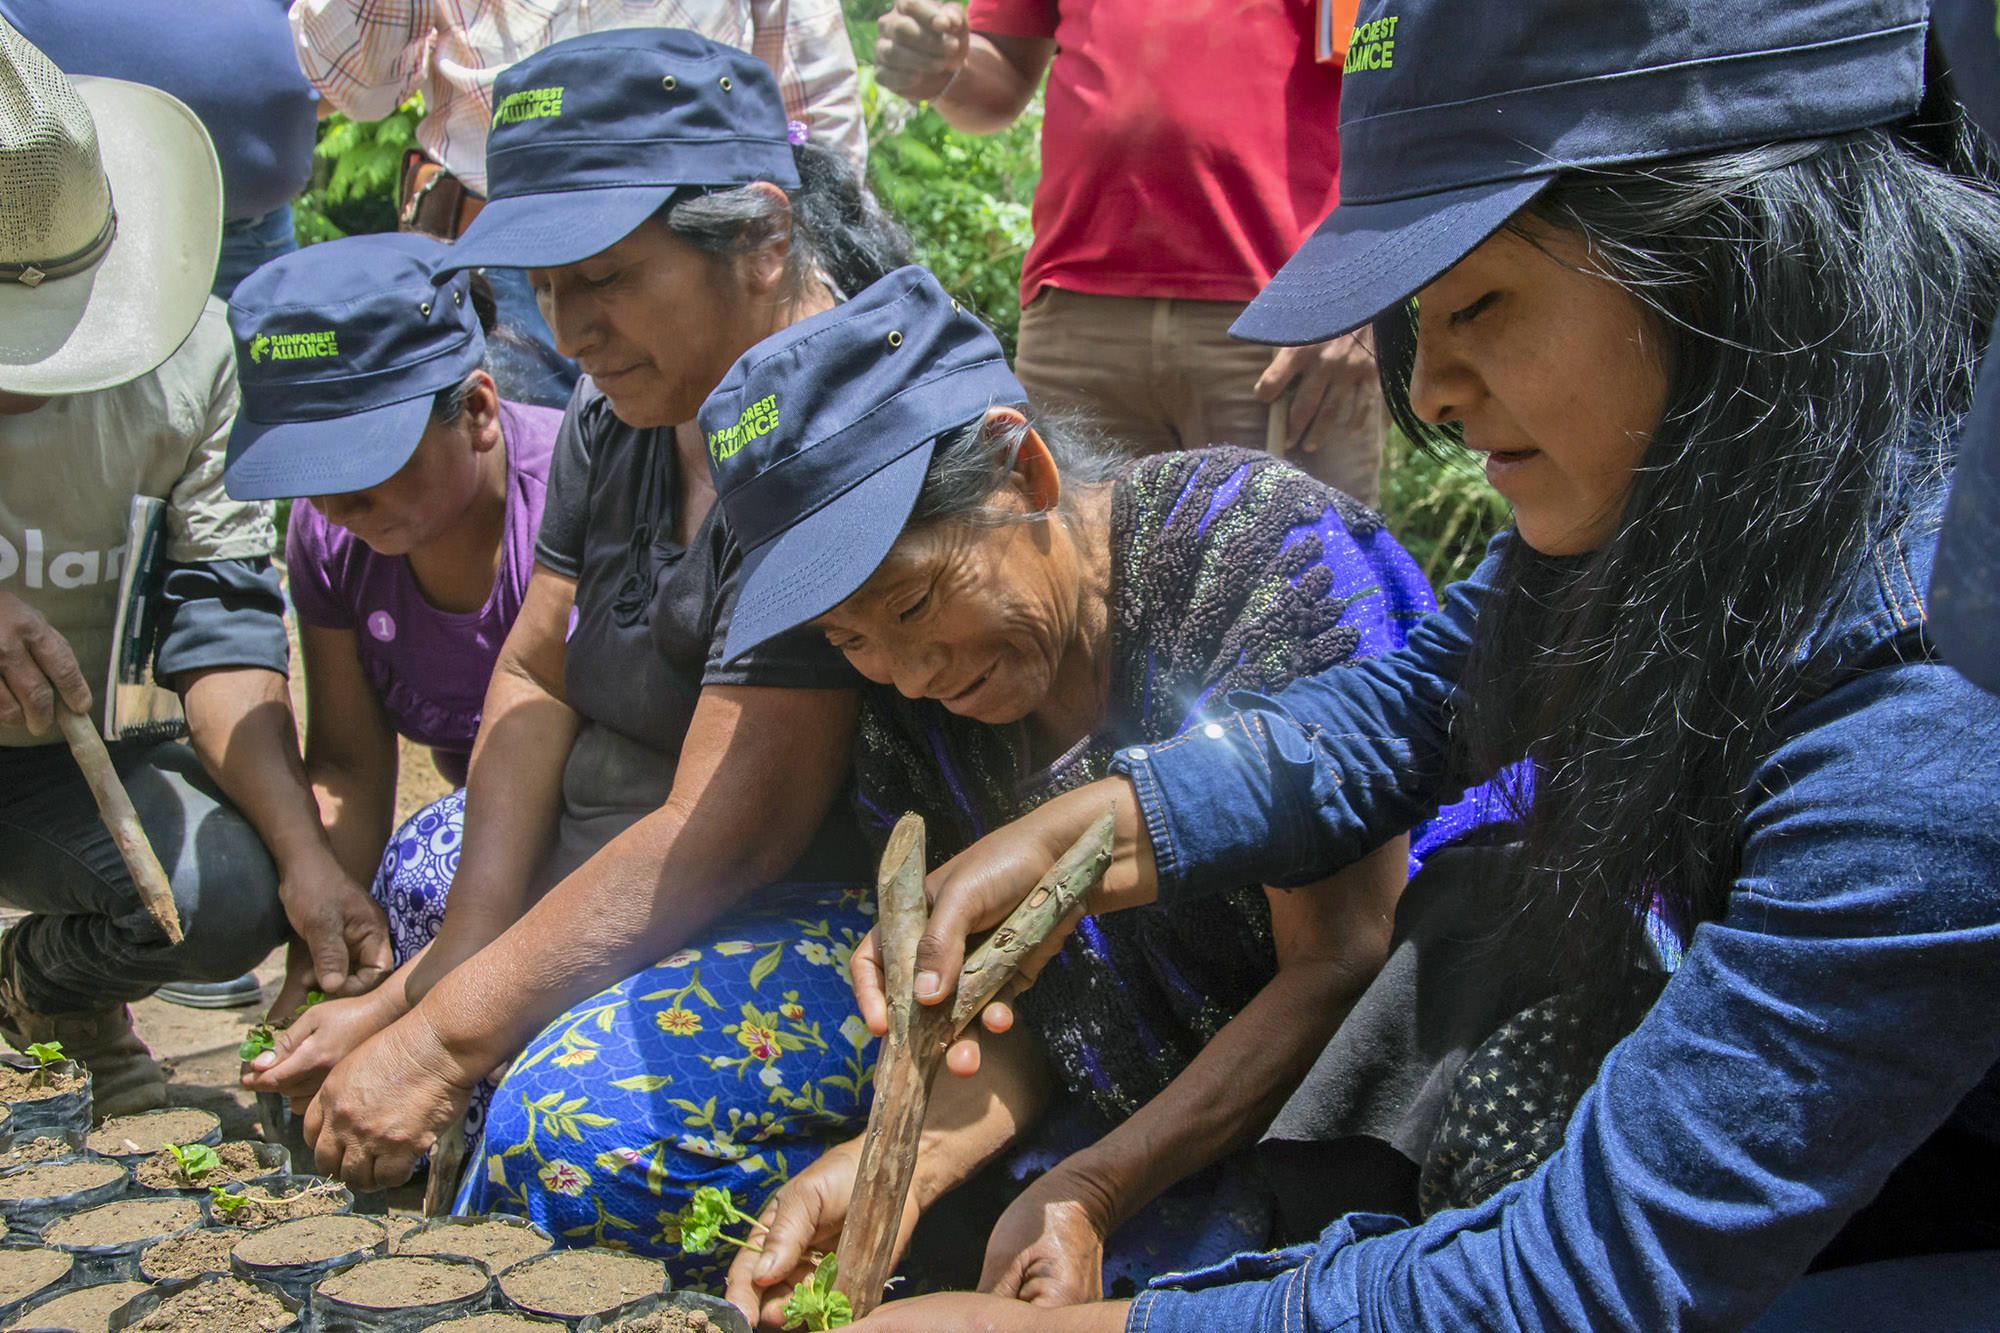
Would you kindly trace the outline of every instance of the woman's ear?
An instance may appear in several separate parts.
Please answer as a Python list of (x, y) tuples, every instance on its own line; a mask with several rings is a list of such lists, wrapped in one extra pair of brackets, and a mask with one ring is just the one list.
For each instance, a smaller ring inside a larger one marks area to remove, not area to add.
[[(1060, 472), (1050, 450), (1038, 431), (1029, 426), (1025, 431), (1013, 463), (1013, 483), (1027, 502), (1031, 512), (1053, 512), (1060, 502), (1062, 487)], [(997, 407), (989, 410), (985, 420), (986, 430), (996, 432), (1018, 429), (1026, 425), (1025, 415), (1013, 407)]]
[(486, 370), (475, 370), (471, 377), (471, 382), (464, 399), (461, 420), (475, 454), (484, 454), (500, 446), (502, 442), (499, 411), (500, 401), (494, 380)]
[(764, 195), (771, 201), (773, 212), (756, 244), (738, 256), (739, 272), (750, 297), (768, 297), (781, 290), (788, 265), (793, 235), (794, 220), (790, 198), (780, 186), (766, 181), (758, 181), (744, 187)]

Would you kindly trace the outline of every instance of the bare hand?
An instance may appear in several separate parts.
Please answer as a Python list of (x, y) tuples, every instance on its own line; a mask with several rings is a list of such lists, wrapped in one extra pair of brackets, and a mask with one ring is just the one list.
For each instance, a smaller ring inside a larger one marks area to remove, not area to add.
[(380, 983), (394, 965), (388, 923), (382, 909), (339, 866), (329, 853), (314, 858), (306, 865), (281, 868), (280, 898), (292, 927), (308, 948), (319, 989), (329, 996), (352, 996), (367, 993)]
[(69, 644), (40, 613), (11, 593), (0, 591), (0, 725), (22, 726), (38, 736), (49, 732), (55, 721), (54, 707), (58, 699), (76, 714), (89, 715), (93, 704), (92, 694)]
[[(815, 1254), (834, 1251), (847, 1215), (860, 1156), (860, 1138), (830, 1147), (815, 1163), (789, 1181), (768, 1201), (750, 1238), (762, 1250), (740, 1249), (727, 1274), (727, 1296), (755, 1325), (778, 1330), (785, 1322), (784, 1305), (795, 1285), (812, 1271)], [(894, 1253), (898, 1259), (905, 1250), (921, 1213), (913, 1192), (906, 1199)]]
[(1107, 1199), (1088, 1182), (1059, 1166), (1030, 1185), (999, 1218), (990, 1237), (978, 1289), (1046, 1308), (1101, 1301), (1104, 1240), (1110, 1228)]
[(419, 1158), (434, 1146), (439, 1136), (466, 1108), (470, 1090), (486, 1071), (464, 1074), (422, 1012), (415, 1010), (367, 1041), (334, 1068), (307, 1109), (302, 1132), (322, 1173), (337, 1177), (359, 1191), (389, 1188), (408, 1181)]
[(1314, 453), (1364, 425), (1381, 390), (1370, 335), (1365, 330), (1320, 343), (1279, 349), (1254, 388), (1257, 399), (1274, 404), (1295, 382), (1297, 387), (1288, 408), (1286, 450)]
[(952, 1293), (888, 1303), (851, 1327), (858, 1333), (1122, 1333), (1131, 1303), (1123, 1301), (1053, 1311), (994, 1296)]
[(398, 1019), (401, 1009), (388, 1001), (380, 989), (366, 996), (328, 1000), (305, 1011), (291, 1026), (274, 1033), (274, 1048), (258, 1055), (244, 1066), (241, 1084), (252, 1092), (281, 1094), (292, 1100), (294, 1110), (303, 1111), (306, 1101), (318, 1093), (329, 1074), (354, 1050)]
[(879, 20), (876, 47), (876, 72), (879, 84), (914, 102), (940, 97), (965, 64), (970, 48), (970, 33), (963, 5), (932, 0), (896, 0), (893, 9)]

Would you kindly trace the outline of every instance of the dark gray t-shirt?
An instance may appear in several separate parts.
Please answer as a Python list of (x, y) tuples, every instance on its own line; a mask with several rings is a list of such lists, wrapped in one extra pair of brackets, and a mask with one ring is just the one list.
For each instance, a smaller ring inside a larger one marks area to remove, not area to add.
[[(565, 664), (565, 694), (583, 722), (564, 773), (564, 817), (554, 873), (560, 877), (667, 797), (700, 690), (714, 684), (793, 688), (854, 688), (861, 680), (817, 632), (798, 632), (769, 641), (733, 664), (722, 665), (722, 647), (736, 599), (740, 555), (719, 505), (712, 508), (687, 547), (673, 541), (673, 514), (679, 487), (672, 429), (626, 426), (587, 377), (577, 389), (555, 441), (545, 510), (536, 556), (539, 563), (576, 581), (576, 600)], [(850, 861), (859, 847), (847, 801), (839, 801), (829, 823), (798, 870), (815, 878), (846, 878), (858, 867)]]

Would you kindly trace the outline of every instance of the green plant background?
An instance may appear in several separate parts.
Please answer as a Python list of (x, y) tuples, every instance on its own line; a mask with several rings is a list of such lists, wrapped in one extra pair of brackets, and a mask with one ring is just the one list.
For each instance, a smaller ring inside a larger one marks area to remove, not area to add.
[[(868, 177), (875, 194), (908, 225), (918, 256), (947, 287), (985, 314), (1012, 354), (1019, 317), (1018, 280), (1031, 232), (1030, 207), (1039, 172), (1040, 96), (1010, 129), (985, 137), (954, 132), (935, 111), (878, 89), (873, 75), (875, 20), (888, 0), (842, 0), (861, 73), (862, 98), (870, 149)], [(1487, 487), (1469, 458), (1440, 462), (1395, 436), (1389, 443), (1383, 479), (1383, 507), (1392, 529), (1438, 586), (1469, 573), (1489, 536), (1510, 521), (1506, 505)], [(296, 232), (301, 244), (395, 228), (394, 196), (404, 152), (411, 145), (422, 102), (414, 98), (381, 123), (355, 123), (338, 114), (321, 123), (312, 185), (295, 205)]]

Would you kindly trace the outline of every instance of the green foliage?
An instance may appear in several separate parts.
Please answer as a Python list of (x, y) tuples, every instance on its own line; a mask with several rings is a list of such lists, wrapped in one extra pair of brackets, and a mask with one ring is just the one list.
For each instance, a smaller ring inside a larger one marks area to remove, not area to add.
[(794, 1289), (784, 1308), (785, 1329), (829, 1330), (853, 1323), (853, 1311), (848, 1296), (834, 1289), (838, 1266), (836, 1256), (828, 1253), (819, 1259), (812, 1274)]
[(239, 1045), (239, 1059), (247, 1062), (268, 1051), (275, 1048), (275, 1034), (270, 1024), (258, 1024), (249, 1029), (244, 1040)]
[(356, 122), (337, 114), (320, 123), (312, 182), (294, 204), (295, 235), (302, 246), (351, 234), (393, 231), (397, 226), (395, 199), (405, 151), (415, 145), (414, 130), (423, 113), (421, 97), (414, 97), (379, 122)]
[(173, 1157), (182, 1178), (190, 1183), (197, 1183), (201, 1177), (220, 1167), (221, 1163), (219, 1155), (213, 1148), (199, 1144), (169, 1145), (167, 1150)]
[(1381, 507), (1391, 532), (1423, 569), (1433, 585), (1439, 589), (1468, 575), (1482, 558), (1486, 540), (1512, 523), (1511, 508), (1486, 482), (1477, 463), (1468, 454), (1438, 459), (1418, 448), (1399, 432), (1392, 431), (1385, 451)]
[(747, 1239), (727, 1235), (721, 1228), (732, 1222), (755, 1226), (755, 1220), (736, 1207), (729, 1190), (705, 1185), (698, 1188), (677, 1215), (676, 1220), (682, 1250), (689, 1254), (708, 1254), (719, 1241), (742, 1248), (753, 1248)]
[(233, 1214), (248, 1202), (247, 1195), (240, 1191), (234, 1191), (225, 1186), (211, 1187), (210, 1194), (212, 1207), (226, 1217)]
[(32, 1043), (28, 1045), (25, 1053), (36, 1061), (38, 1066), (45, 1067), (61, 1061), (65, 1058), (62, 1043), (58, 1041)]
[(992, 323), (1011, 356), (1020, 314), (1018, 287), (1022, 262), (1032, 236), (1030, 207), (1040, 172), (1039, 139), (1042, 114), (1039, 96), (1011, 127), (990, 136), (970, 136), (952, 129), (934, 109), (913, 105), (877, 86), (872, 65), (861, 69), (863, 103), (870, 145), (869, 179), (876, 196), (909, 227), (918, 260), (931, 269), (945, 288), (968, 302)]

